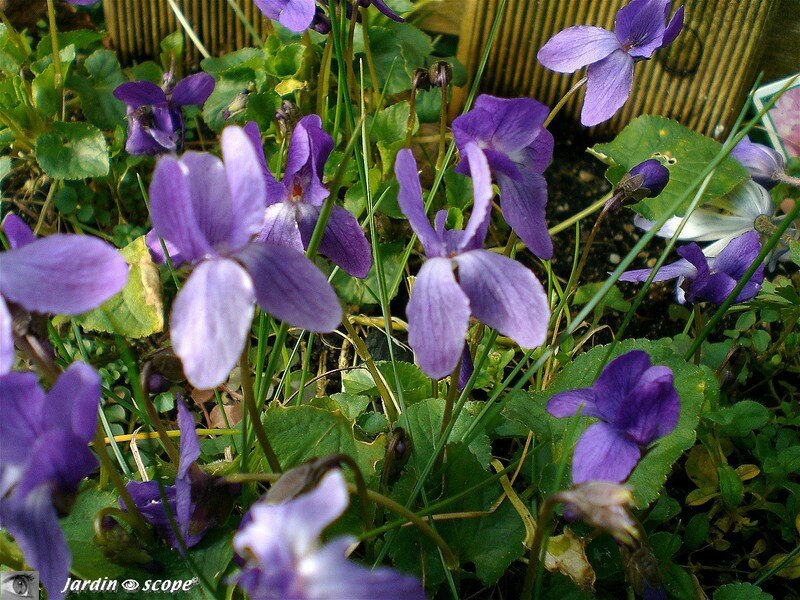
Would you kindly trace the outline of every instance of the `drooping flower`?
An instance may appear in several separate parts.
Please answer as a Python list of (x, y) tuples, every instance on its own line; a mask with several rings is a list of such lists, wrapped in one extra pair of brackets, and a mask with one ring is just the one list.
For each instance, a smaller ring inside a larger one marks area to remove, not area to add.
[[(193, 418), (180, 397), (177, 402), (178, 408), (178, 425), (181, 433), (179, 463), (175, 484), (162, 486), (172, 516), (186, 548), (192, 547), (201, 541), (206, 532), (215, 522), (213, 507), (216, 501), (214, 490), (222, 490), (216, 484), (216, 480), (202, 471), (196, 462), (201, 452)], [(182, 549), (172, 526), (157, 482), (153, 481), (140, 482), (130, 481), (126, 487), (133, 501), (145, 519), (156, 528), (160, 536), (176, 549)], [(119, 503), (122, 509), (126, 508), (121, 497)]]
[(594, 26), (575, 26), (559, 32), (539, 50), (538, 59), (542, 65), (556, 72), (572, 73), (588, 65), (585, 101), (582, 109), (581, 122), (586, 126), (594, 126), (611, 118), (626, 102), (632, 89), (635, 60), (648, 60), (655, 51), (672, 43), (683, 27), (684, 7), (680, 7), (667, 25), (671, 0), (633, 0), (617, 12), (614, 32)]
[(255, 600), (264, 600), (282, 598), (300, 600), (371, 600), (377, 598), (388, 599), (421, 600), (426, 597), (419, 580), (388, 568), (369, 569), (346, 559), (347, 551), (357, 540), (349, 536), (338, 537), (324, 544), (319, 543), (323, 530), (343, 514), (349, 503), (349, 498), (344, 477), (339, 469), (332, 469), (325, 474), (313, 490), (282, 503), (272, 504), (262, 500), (252, 506), (233, 542), (235, 551), (245, 559), (245, 565), (236, 582)]
[[(331, 193), (323, 185), (322, 179), (324, 166), (334, 147), (333, 139), (322, 127), (322, 120), (316, 115), (309, 115), (300, 120), (294, 128), (288, 152), (286, 171), (281, 183), (275, 179), (267, 166), (257, 125), (253, 121), (244, 126), (258, 156), (266, 183), (266, 210), (262, 227), (257, 240), (286, 247), (302, 252), (309, 246), (324, 201)], [(319, 247), (320, 253), (355, 277), (365, 278), (371, 269), (371, 247), (357, 219), (343, 207), (334, 205)]]
[[(759, 237), (755, 231), (751, 231), (734, 238), (716, 257), (710, 258), (705, 256), (697, 244), (692, 243), (678, 249), (681, 260), (662, 266), (652, 281), (657, 282), (677, 279), (677, 299), (681, 304), (687, 301), (705, 300), (718, 305), (722, 304), (754, 261), (761, 249)], [(744, 302), (754, 297), (759, 291), (764, 278), (764, 264), (762, 263), (735, 299), (736, 302)], [(648, 279), (652, 269), (630, 270), (620, 275), (620, 281), (642, 282)]]
[(173, 348), (181, 359), (187, 379), (198, 388), (213, 388), (224, 381), (241, 353), (252, 321), (255, 302), (278, 319), (302, 328), (322, 332), (330, 332), (338, 326), (342, 313), (337, 297), (321, 271), (299, 251), (256, 241), (252, 237), (261, 229), (265, 207), (265, 184), (258, 156), (245, 132), (240, 127), (228, 127), (222, 132), (221, 145), (224, 162), (211, 154), (187, 152), (179, 159), (168, 155), (160, 159), (154, 172), (150, 188), (150, 214), (156, 235), (178, 250), (182, 259), (195, 265), (193, 271), (175, 300), (170, 319)]
[(457, 170), (466, 175), (469, 171), (469, 162), (464, 150), (468, 144), (474, 143), (484, 152), (492, 173), (500, 188), (500, 205), (505, 219), (519, 237), (533, 253), (545, 260), (552, 258), (553, 248), (545, 218), (547, 199), (547, 184), (543, 174), (552, 160), (554, 143), (553, 136), (543, 126), (550, 109), (535, 100), (527, 98), (504, 99), (482, 94), (476, 101), (473, 109), (453, 121), (453, 133), (462, 158)]
[(0, 499), (0, 525), (12, 535), (21, 549), (27, 563), (37, 570), (50, 598), (60, 600), (71, 562), (71, 555), (57, 518), (69, 512), (81, 481), (96, 468), (97, 462), (88, 445), (94, 434), (100, 399), (100, 378), (92, 368), (82, 363), (74, 363), (58, 379), (47, 393), (40, 387), (35, 373), (12, 372), (0, 378)]
[(587, 481), (575, 485), (571, 488), (552, 495), (552, 501), (564, 503), (564, 516), (571, 521), (581, 521), (611, 535), (621, 544), (631, 545), (640, 532), (630, 512), (635, 506), (631, 487), (608, 481)]
[(423, 371), (433, 378), (442, 378), (454, 370), (462, 356), (470, 315), (524, 346), (531, 349), (545, 342), (550, 312), (547, 297), (540, 283), (531, 271), (510, 258), (482, 249), (488, 229), (492, 197), (491, 176), (487, 159), (475, 143), (465, 145), (464, 152), (468, 159), (475, 192), (472, 214), (464, 230), (445, 230), (446, 210), (436, 214), (434, 230), (425, 212), (420, 181), (415, 160), (410, 150), (404, 149), (398, 153), (395, 170), (400, 186), (399, 205), (423, 245), (427, 258), (419, 272), (407, 308), (409, 327), (409, 342)]
[(182, 144), (184, 132), (184, 122), (182, 107), (188, 105), (202, 106), (214, 90), (216, 80), (210, 75), (202, 72), (187, 77), (176, 83), (171, 72), (164, 75), (164, 84), (160, 87), (149, 81), (126, 82), (118, 86), (114, 91), (115, 97), (127, 105), (128, 131), (126, 150), (130, 155), (149, 155), (176, 152)]
[(628, 174), (629, 180), (641, 178), (641, 183), (639, 190), (644, 193), (644, 197), (657, 197), (669, 183), (669, 170), (665, 167), (656, 159), (648, 159), (633, 167)]
[(128, 266), (121, 254), (107, 243), (92, 237), (68, 234), (55, 234), (37, 240), (23, 221), (10, 213), (3, 221), (2, 228), (9, 242), (10, 250), (0, 253), (0, 357), (0, 375), (7, 373), (12, 367), (14, 345), (10, 304), (15, 304), (30, 312), (64, 314), (80, 314), (97, 307), (124, 287), (128, 276)]
[(741, 163), (747, 170), (755, 182), (767, 188), (774, 186), (778, 181), (785, 168), (785, 162), (780, 154), (773, 149), (762, 144), (751, 142), (749, 137), (744, 137), (734, 148), (731, 152), (731, 156)]
[(649, 159), (638, 164), (622, 177), (615, 187), (611, 197), (603, 208), (603, 213), (612, 213), (619, 209), (623, 204), (634, 204), (644, 199), (658, 196), (669, 183), (669, 170), (656, 159)]
[(588, 427), (576, 444), (573, 456), (572, 469), (573, 483), (578, 484), (594, 480), (620, 482), (625, 480), (639, 461), (643, 449), (673, 431), (677, 424), (680, 410), (679, 396), (674, 386), (672, 370), (665, 366), (653, 366), (647, 352), (636, 350), (620, 356), (606, 366), (591, 388), (584, 388), (556, 394), (548, 402), (547, 409), (550, 414), (560, 418), (574, 415), (580, 409), (581, 415), (598, 418), (597, 422)]

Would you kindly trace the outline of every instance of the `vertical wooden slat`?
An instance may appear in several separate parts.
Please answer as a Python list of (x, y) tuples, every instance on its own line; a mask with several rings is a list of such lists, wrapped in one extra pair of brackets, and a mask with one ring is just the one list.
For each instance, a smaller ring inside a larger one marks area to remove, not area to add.
[[(658, 51), (654, 59), (636, 64), (634, 89), (628, 102), (613, 119), (599, 127), (600, 131), (617, 131), (637, 115), (646, 113), (661, 114), (679, 119), (691, 127), (708, 134), (721, 134), (729, 127), (743, 104), (747, 91), (754, 80), (766, 33), (779, 0), (685, 0), (688, 27), (670, 48)], [(613, 29), (615, 13), (629, 0), (510, 0), (505, 18), (511, 25), (504, 26), (496, 43), (505, 45), (492, 53), (482, 88), (485, 92), (509, 95), (526, 94), (552, 106), (583, 74), (567, 75), (553, 73), (539, 65), (535, 54), (557, 32), (573, 25), (586, 24)], [(470, 18), (475, 30), (481, 21), (491, 21), (494, 15), (490, 1), (472, 0), (474, 5)], [(565, 106), (564, 113), (578, 120), (584, 96), (583, 90)], [(477, 64), (468, 61), (479, 54), (474, 48), (464, 48), (458, 53), (471, 73)], [(461, 45), (485, 44), (486, 36), (462, 35)], [(695, 69), (687, 69), (689, 62), (698, 59)]]

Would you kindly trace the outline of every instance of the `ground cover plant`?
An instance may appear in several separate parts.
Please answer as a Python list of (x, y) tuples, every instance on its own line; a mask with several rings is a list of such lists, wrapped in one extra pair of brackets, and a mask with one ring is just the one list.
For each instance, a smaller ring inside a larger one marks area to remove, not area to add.
[[(758, 142), (760, 115), (745, 107), (729, 134), (717, 141), (660, 116), (640, 115), (612, 139), (589, 141), (586, 129), (611, 119), (636, 90), (635, 66), (678, 40), (687, 15), (668, 0), (633, 0), (619, 11), (613, 32), (588, 23), (561, 31), (538, 51), (541, 65), (561, 73), (586, 73), (552, 108), (530, 98), (500, 98), (480, 93), (481, 77), (505, 8), (502, 0), (461, 116), (448, 119), (453, 90), (469, 79), (447, 39), (431, 37), (421, 29), (426, 2), (253, 0), (274, 28), (248, 48), (210, 57), (176, 2), (169, 3), (185, 27), (162, 40), (160, 59), (123, 66), (105, 44), (103, 13), (93, 0), (47, 1), (43, 20), (22, 26), (0, 11), (0, 177), (3, 199), (0, 268), (0, 555), (3, 592), (33, 598), (36, 571), (47, 599), (75, 595), (147, 597), (166, 581), (181, 596), (203, 598), (375, 599), (380, 598), (795, 598), (800, 569), (800, 395), (799, 163)], [(580, 127), (555, 119), (567, 100), (585, 88)], [(182, 68), (186, 44), (196, 44), (205, 58), (193, 73)]]

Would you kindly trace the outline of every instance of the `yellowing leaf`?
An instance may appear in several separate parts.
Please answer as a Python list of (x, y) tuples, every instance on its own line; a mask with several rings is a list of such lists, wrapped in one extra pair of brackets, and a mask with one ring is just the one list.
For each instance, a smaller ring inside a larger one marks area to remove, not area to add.
[(151, 258), (143, 237), (139, 237), (120, 251), (130, 266), (129, 277), (125, 288), (98, 308), (77, 318), (77, 320), (85, 330), (119, 334), (131, 338), (142, 338), (163, 331), (164, 326), (163, 303), (158, 269)]

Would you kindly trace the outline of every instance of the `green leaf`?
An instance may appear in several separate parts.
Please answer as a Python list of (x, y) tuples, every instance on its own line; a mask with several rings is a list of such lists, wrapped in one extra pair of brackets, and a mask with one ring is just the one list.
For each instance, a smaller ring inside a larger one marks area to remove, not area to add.
[[(153, 262), (142, 235), (120, 251), (130, 266), (129, 276), (125, 288), (96, 309), (76, 318), (85, 330), (116, 333), (129, 338), (142, 338), (163, 331), (164, 323), (164, 313), (160, 279), (157, 266)], [(113, 318), (113, 324), (109, 317)]]
[(797, 265), (800, 266), (800, 242), (792, 240), (789, 244), (790, 256), (791, 260)]
[[(713, 394), (717, 385), (716, 380), (708, 370), (686, 362), (681, 355), (675, 352), (670, 339), (651, 341), (644, 339), (629, 339), (617, 345), (609, 360), (635, 349), (643, 350), (649, 354), (654, 365), (666, 365), (672, 369), (681, 404), (678, 425), (672, 433), (656, 442), (646, 453), (626, 482), (633, 487), (635, 496), (640, 506), (647, 505), (656, 499), (674, 464), (684, 452), (694, 444), (700, 411), (706, 394)], [(556, 419), (547, 413), (545, 407), (550, 397), (557, 393), (591, 386), (607, 351), (607, 346), (597, 346), (565, 366), (545, 391), (524, 395), (518, 394), (509, 399), (505, 412), (529, 427), (536, 433), (545, 434), (550, 430), (563, 446), (563, 438), (570, 424), (570, 418)], [(589, 418), (584, 418), (579, 433), (594, 420)], [(571, 447), (561, 451), (573, 452)]]
[(723, 407), (704, 416), (717, 425), (717, 430), (722, 436), (741, 437), (748, 435), (751, 431), (764, 427), (769, 421), (769, 410), (761, 404), (750, 400), (745, 400), (728, 407)]
[(718, 467), (718, 473), (720, 492), (722, 498), (725, 504), (730, 508), (734, 508), (740, 505), (744, 496), (744, 487), (741, 479), (735, 470), (729, 465), (725, 464)]
[(32, 84), (32, 93), (35, 105), (42, 115), (51, 118), (56, 115), (60, 107), (60, 95), (57, 90), (55, 84), (54, 66), (51, 64), (34, 78)]
[[(376, 476), (376, 464), (383, 459), (386, 440), (383, 435), (371, 442), (357, 440), (353, 422), (349, 420), (337, 408), (332, 411), (330, 405), (324, 408), (308, 405), (294, 406), (286, 408), (278, 404), (274, 404), (264, 413), (263, 422), (269, 439), (284, 469), (292, 468), (312, 458), (325, 456), (336, 453), (342, 453), (352, 456), (358, 463), (367, 482)], [(336, 406), (332, 400), (331, 405)]]
[[(432, 457), (434, 450), (434, 446), (441, 432), (445, 400), (441, 398), (435, 399), (431, 398), (408, 407), (405, 416), (400, 417), (395, 426), (406, 427), (406, 415), (410, 429), (410, 437), (413, 442), (413, 450), (416, 455), (418, 464), (424, 464)], [(454, 425), (451, 439), (457, 440), (461, 438), (471, 424), (483, 405), (477, 402), (467, 402), (464, 409), (460, 414)], [(488, 436), (484, 433), (478, 433), (469, 444), (469, 449), (479, 462), (483, 469), (488, 469), (491, 458), (491, 446)]]
[(99, 49), (87, 58), (83, 65), (89, 77), (81, 75), (71, 75), (67, 82), (68, 87), (77, 91), (80, 96), (83, 113), (90, 122), (103, 129), (113, 129), (123, 123), (125, 112), (125, 105), (113, 95), (113, 91), (125, 80), (115, 53), (105, 49)]
[[(632, 208), (647, 219), (654, 220), (662, 216), (666, 208), (676, 200), (720, 152), (721, 147), (719, 143), (667, 118), (647, 115), (635, 119), (610, 143), (596, 145), (589, 151), (609, 165), (621, 165), (626, 172), (643, 161), (652, 158), (657, 158), (670, 170), (670, 182), (658, 197), (645, 199)], [(749, 178), (747, 171), (734, 159), (727, 157), (722, 161), (702, 197), (703, 203), (720, 199)], [(681, 216), (691, 203), (691, 196), (675, 213)]]
[(36, 141), (35, 153), (40, 166), (46, 173), (55, 179), (74, 180), (96, 177), (103, 177), (109, 173), (109, 159), (107, 143), (101, 131), (89, 123), (55, 122), (52, 130), (39, 136)]
[[(425, 66), (427, 57), (433, 52), (433, 44), (430, 37), (415, 27), (407, 23), (398, 24), (389, 20), (377, 27), (369, 27), (370, 47), (378, 79), (378, 88), (383, 90), (385, 85), (387, 95), (391, 96), (411, 89), (412, 74), (415, 69)], [(368, 72), (364, 74), (367, 79), (366, 87), (374, 87)], [(363, 41), (360, 48), (363, 52)]]
[[(397, 153), (404, 146), (407, 135), (407, 127), (410, 116), (410, 105), (407, 100), (388, 107), (380, 112), (373, 121), (370, 133), (371, 140), (376, 142), (381, 158), (384, 177), (392, 170)], [(417, 132), (419, 125), (419, 120), (415, 117), (412, 127), (412, 134)]]
[(734, 583), (720, 586), (714, 593), (713, 600), (773, 600), (773, 596), (763, 591), (755, 585), (748, 583)]
[[(396, 360), (395, 365), (406, 405), (410, 405), (430, 397), (431, 385), (430, 380), (416, 365)], [(345, 392), (374, 397), (380, 395), (372, 377), (366, 367), (348, 372), (343, 378), (343, 385)], [(385, 361), (377, 361), (376, 366), (391, 390), (397, 395), (394, 370), (391, 362)]]
[[(461, 513), (465, 518), (437, 522), (436, 529), (458, 557), (462, 565), (472, 563), (477, 576), (484, 585), (490, 585), (500, 578), (511, 563), (524, 553), (525, 528), (521, 518), (509, 501), (505, 500), (493, 511), (486, 514), (480, 514), (490, 509), (503, 492), (498, 482), (494, 482), (448, 505), (447, 513)], [(402, 528), (389, 553), (398, 568), (424, 577), (430, 589), (445, 580), (438, 551), (427, 538), (423, 538), (413, 527)], [(448, 445), (441, 498), (449, 498), (485, 481), (490, 475), (483, 470), (474, 455), (461, 444)], [(392, 496), (399, 501), (405, 501), (413, 483), (413, 473), (407, 473), (392, 490)], [(415, 451), (419, 442), (415, 439)]]
[[(373, 266), (366, 279), (361, 280), (352, 277), (340, 270), (333, 279), (332, 283), (342, 301), (351, 305), (364, 305), (379, 304), (379, 290), (377, 270), (373, 259)], [(402, 260), (403, 244), (399, 242), (379, 244), (378, 252), (380, 252), (383, 266), (385, 281), (392, 282), (400, 272), (403, 266)], [(397, 293), (396, 289), (394, 294), (388, 299), (391, 300)]]

